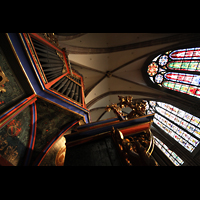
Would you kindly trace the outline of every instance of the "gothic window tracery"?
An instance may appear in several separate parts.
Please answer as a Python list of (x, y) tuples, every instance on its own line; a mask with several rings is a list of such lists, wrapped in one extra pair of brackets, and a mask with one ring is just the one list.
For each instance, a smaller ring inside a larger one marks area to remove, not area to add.
[(170, 51), (164, 53), (159, 55), (155, 58), (152, 61), (148, 66), (147, 73), (151, 81), (159, 86), (164, 88), (182, 93), (193, 96), (200, 99), (200, 46), (195, 48), (191, 48), (181, 49)]
[(184, 162), (176, 153), (169, 149), (169, 147), (162, 142), (162, 141), (157, 138), (158, 137), (153, 136), (155, 144), (167, 157), (171, 160), (173, 164), (177, 166), (181, 166)]
[(159, 127), (167, 134), (170, 136), (187, 150), (191, 153), (192, 153), (197, 146), (198, 146), (200, 137), (200, 118), (197, 117), (176, 107), (166, 103), (153, 101), (147, 101), (146, 113), (148, 114), (155, 113), (154, 119), (153, 122)]

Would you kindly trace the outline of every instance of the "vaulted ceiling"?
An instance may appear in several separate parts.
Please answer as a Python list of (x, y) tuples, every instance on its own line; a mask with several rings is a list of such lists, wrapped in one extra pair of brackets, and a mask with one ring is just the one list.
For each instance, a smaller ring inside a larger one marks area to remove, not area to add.
[(91, 122), (110, 118), (116, 116), (111, 112), (105, 112), (106, 105), (118, 102), (118, 95), (133, 95), (134, 99), (143, 99), (150, 98), (155, 99), (159, 96), (170, 98), (171, 95), (155, 89), (148, 86), (143, 78), (141, 70), (148, 58), (159, 53), (188, 43), (189, 44), (200, 38), (199, 34), (171, 33), (70, 33), (56, 33), (60, 47), (66, 49), (72, 67), (81, 73), (84, 77), (86, 103), (91, 115)]

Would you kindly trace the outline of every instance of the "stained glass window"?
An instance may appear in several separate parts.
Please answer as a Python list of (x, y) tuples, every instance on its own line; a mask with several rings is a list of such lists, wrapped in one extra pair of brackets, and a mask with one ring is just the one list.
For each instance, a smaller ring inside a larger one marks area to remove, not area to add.
[(200, 118), (197, 117), (174, 106), (161, 102), (151, 101), (147, 101), (146, 100), (147, 104), (146, 110), (147, 114), (155, 113), (154, 120), (152, 121), (176, 141), (186, 149), (190, 152), (193, 152), (196, 147), (198, 146), (200, 137)]
[(153, 136), (155, 144), (169, 159), (173, 162), (173, 164), (177, 166), (181, 166), (184, 162), (177, 154), (169, 149), (162, 141), (157, 138), (158, 137)]
[(175, 91), (196, 97), (200, 99), (200, 75), (197, 74), (200, 72), (200, 47), (196, 47), (198, 48), (194, 48), (180, 49), (166, 52), (155, 57), (152, 61), (148, 66), (147, 73), (151, 81), (156, 84), (167, 89)]

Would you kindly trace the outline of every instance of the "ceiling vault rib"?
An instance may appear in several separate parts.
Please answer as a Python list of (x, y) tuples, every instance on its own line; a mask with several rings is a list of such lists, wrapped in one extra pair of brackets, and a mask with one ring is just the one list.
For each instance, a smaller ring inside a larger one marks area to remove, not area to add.
[(118, 70), (122, 68), (127, 66), (127, 65), (132, 63), (147, 56), (151, 54), (152, 53), (147, 53), (143, 55), (133, 59), (134, 60), (128, 61), (130, 62), (125, 63), (111, 71), (113, 73)]
[(95, 111), (101, 109), (105, 109), (105, 107), (97, 107), (92, 109), (91, 108), (90, 112)]
[(106, 74), (107, 73), (93, 68), (91, 68), (89, 67), (75, 62), (70, 60), (70, 63), (76, 66), (89, 70), (97, 72), (102, 74)]
[(140, 48), (152, 46), (156, 45), (169, 43), (186, 40), (193, 38), (199, 38), (200, 36), (198, 33), (180, 33), (182, 34), (178, 34), (162, 38), (151, 40), (135, 43), (124, 45), (112, 47), (100, 48), (81, 47), (68, 45), (65, 45), (66, 49), (69, 54), (93, 54), (108, 53), (127, 50)]
[[(147, 53), (136, 58), (135, 58), (132, 60), (126, 63), (125, 63), (111, 71), (111, 73), (113, 73), (118, 70), (123, 68), (124, 67), (128, 66), (127, 65), (132, 63), (136, 61), (145, 57), (153, 55), (161, 52), (164, 51), (175, 48), (177, 48), (178, 45), (182, 45), (183, 41), (180, 42), (166, 47), (165, 47), (154, 51), (149, 53)], [(185, 41), (184, 44), (191, 44), (195, 41), (191, 41), (192, 40), (188, 41)]]
[(164, 101), (164, 102), (168, 100), (170, 101), (174, 101), (176, 98), (176, 102), (179, 104), (182, 103), (180, 104), (188, 105), (189, 101), (185, 100), (187, 99), (180, 99), (175, 97), (177, 96), (172, 96), (168, 94), (164, 93), (166, 94), (153, 94), (149, 92), (136, 91), (130, 90), (132, 91), (112, 91), (106, 92), (94, 98), (89, 102), (86, 104), (88, 105), (86, 105), (88, 109), (98, 101), (103, 98), (109, 95), (113, 95), (117, 94), (117, 95), (121, 94), (126, 95), (141, 95), (149, 97), (155, 99), (157, 99), (157, 101)]
[(88, 89), (85, 90), (85, 97), (87, 97), (87, 96), (97, 85), (107, 77), (105, 74), (101, 79), (100, 79)]
[(107, 111), (104, 111), (99, 117), (97, 120), (98, 121), (105, 115)]

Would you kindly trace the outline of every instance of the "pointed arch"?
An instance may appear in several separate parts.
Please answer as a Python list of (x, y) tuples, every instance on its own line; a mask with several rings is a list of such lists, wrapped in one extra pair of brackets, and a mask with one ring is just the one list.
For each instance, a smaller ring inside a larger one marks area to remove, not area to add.
[(166, 90), (167, 93), (171, 91), (176, 92), (173, 94), (179, 93), (178, 96), (184, 95), (188, 96), (188, 95), (196, 98), (200, 98), (200, 47), (194, 47), (192, 48), (185, 48), (173, 50), (170, 50), (155, 56), (148, 64), (146, 68), (146, 73), (152, 83), (158, 88), (162, 90)]

